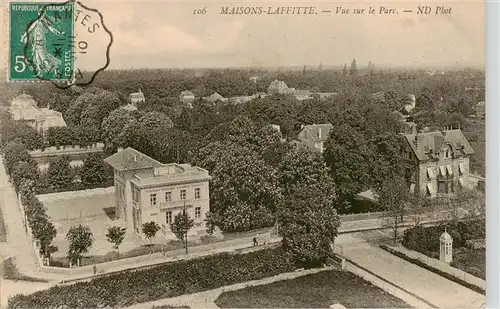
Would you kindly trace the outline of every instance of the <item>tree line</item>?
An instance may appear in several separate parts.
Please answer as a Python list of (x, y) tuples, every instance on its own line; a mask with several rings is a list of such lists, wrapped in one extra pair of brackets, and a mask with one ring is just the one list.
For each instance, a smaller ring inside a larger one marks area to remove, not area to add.
[[(60, 109), (69, 125), (69, 129), (55, 129), (48, 135), (51, 143), (61, 145), (68, 134), (55, 131), (72, 130), (84, 135), (83, 140), (91, 143), (103, 141), (109, 155), (119, 148), (132, 147), (162, 162), (192, 163), (208, 170), (211, 176), (209, 225), (216, 225), (225, 232), (243, 231), (277, 224), (282, 228), (285, 246), (299, 257), (310, 262), (318, 261), (317, 252), (328, 252), (327, 242), (335, 237), (340, 222), (337, 214), (364, 211), (368, 209), (357, 209), (356, 194), (370, 188), (382, 196), (391, 196), (386, 192), (401, 187), (406, 173), (401, 157), (405, 152), (400, 135), (402, 123), (395, 112), (407, 104), (409, 92), (416, 94), (416, 107), (410, 115), (420, 127), (439, 128), (461, 121), (466, 125), (465, 119), (474, 103), (464, 88), (484, 81), (483, 73), (470, 71), (452, 72), (448, 75), (427, 77), (421, 72), (394, 72), (372, 71), (368, 74), (357, 73), (351, 76), (329, 71), (296, 73), (284, 72), (274, 75), (263, 72), (260, 86), (249, 79), (247, 74), (257, 74), (243, 71), (209, 72), (203, 78), (184, 72), (154, 72), (154, 76), (146, 77), (140, 72), (129, 72), (116, 79), (103, 80), (88, 88), (65, 94), (52, 93), (52, 106)], [(292, 96), (276, 95), (256, 99), (243, 105), (213, 104), (198, 99), (191, 109), (184, 106), (174, 98), (182, 90), (198, 88), (209, 90), (199, 92), (200, 96), (209, 94), (213, 89), (225, 96), (251, 93), (256, 90), (264, 90), (273, 78), (284, 79), (291, 88), (339, 92), (336, 96), (323, 100), (316, 98), (300, 102)], [(334, 127), (326, 143), (323, 155), (293, 148), (281, 138), (293, 139), (301, 129), (302, 124), (332, 123)], [(146, 96), (146, 102), (139, 105), (139, 110), (131, 112), (118, 108), (127, 103), (126, 95), (140, 87)], [(396, 202), (380, 203), (372, 207), (398, 209), (402, 203), (399, 198)], [(280, 132), (273, 129), (269, 124), (280, 125)], [(382, 91), (382, 96), (373, 96), (375, 91)]]

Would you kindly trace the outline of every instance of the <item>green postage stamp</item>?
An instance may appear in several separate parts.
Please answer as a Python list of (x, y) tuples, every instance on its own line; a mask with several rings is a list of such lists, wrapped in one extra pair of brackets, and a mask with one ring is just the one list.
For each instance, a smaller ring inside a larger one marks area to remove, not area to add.
[(112, 34), (105, 25), (102, 14), (96, 9), (90, 8), (78, 1), (56, 2), (16, 2), (9, 3), (9, 26), (10, 30), (8, 64), (8, 80), (12, 82), (23, 82), (44, 81), (51, 82), (62, 89), (75, 85), (87, 85), (91, 83), (97, 74), (107, 68), (110, 62), (109, 56), (113, 38)]
[(58, 3), (12, 2), (9, 7), (10, 15), (10, 30), (9, 81), (29, 81), (38, 80), (57, 81), (63, 83), (72, 83), (74, 75), (74, 2)]

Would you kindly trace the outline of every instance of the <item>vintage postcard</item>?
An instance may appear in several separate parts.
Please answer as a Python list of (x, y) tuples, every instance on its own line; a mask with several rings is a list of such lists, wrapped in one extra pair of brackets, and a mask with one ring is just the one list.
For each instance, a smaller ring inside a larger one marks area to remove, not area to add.
[(0, 308), (486, 308), (485, 93), (485, 1), (321, 1), (187, 2), (166, 0), (52, 1), (11, 0), (2, 2), (0, 121)]

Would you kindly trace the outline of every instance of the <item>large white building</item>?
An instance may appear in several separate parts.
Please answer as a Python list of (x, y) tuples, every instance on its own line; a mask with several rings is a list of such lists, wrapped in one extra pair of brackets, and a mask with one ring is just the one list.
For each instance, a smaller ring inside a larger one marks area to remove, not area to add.
[(175, 235), (171, 231), (170, 226), (176, 215), (184, 211), (195, 221), (195, 226), (188, 232), (192, 236), (200, 236), (206, 234), (205, 222), (206, 214), (209, 210), (209, 183), (210, 177), (207, 171), (199, 167), (182, 164), (163, 164), (132, 148), (127, 148), (105, 159), (105, 161), (114, 168), (114, 180), (116, 199), (116, 217), (127, 222), (128, 229), (142, 235), (142, 224), (153, 221), (159, 224), (162, 234), (168, 239), (174, 239)]
[(63, 118), (61, 113), (50, 109), (49, 107), (45, 108), (38, 108), (35, 100), (30, 95), (22, 94), (12, 100), (9, 110), (13, 120), (22, 121), (33, 128), (38, 132), (44, 134), (51, 127), (65, 127), (66, 123)]

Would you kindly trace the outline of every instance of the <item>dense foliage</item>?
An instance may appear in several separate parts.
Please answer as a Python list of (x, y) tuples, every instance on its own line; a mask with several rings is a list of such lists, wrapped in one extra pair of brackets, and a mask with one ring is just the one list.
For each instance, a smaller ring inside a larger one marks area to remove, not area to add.
[(56, 230), (49, 217), (44, 206), (35, 195), (36, 189), (36, 183), (39, 179), (39, 177), (37, 165), (29, 154), (28, 150), (24, 144), (18, 144), (14, 142), (10, 142), (3, 147), (4, 157), (4, 164), (20, 199), (25, 211), (26, 217), (34, 239), (38, 240), (40, 244), (40, 253), (44, 256), (48, 257), (53, 252), (57, 249), (51, 245), (56, 235)]
[(30, 295), (17, 295), (9, 300), (8, 308), (100, 308), (107, 307), (120, 308), (139, 303), (170, 297), (199, 292), (241, 282), (263, 278), (294, 270), (295, 266), (281, 248), (259, 250), (245, 254), (234, 254), (224, 253), (191, 260), (169, 263), (143, 270), (122, 272), (67, 286), (54, 286), (47, 290), (34, 293)]
[[(357, 194), (368, 189), (380, 191), (384, 181), (404, 174), (400, 133), (404, 127), (402, 123), (403, 115), (417, 123), (418, 128), (441, 129), (445, 126), (460, 126), (464, 130), (476, 131), (481, 122), (473, 122), (469, 116), (478, 101), (484, 100), (484, 72), (472, 70), (451, 71), (429, 77), (424, 71), (375, 70), (371, 64), (369, 70), (359, 69), (354, 61), (342, 70), (310, 70), (279, 72), (256, 70), (156, 70), (108, 71), (98, 76), (92, 87), (72, 87), (66, 91), (42, 89), (36, 85), (23, 87), (23, 91), (32, 95), (41, 107), (49, 105), (62, 112), (69, 128), (51, 130), (48, 135), (49, 145), (63, 145), (71, 142), (85, 146), (103, 140), (107, 153), (112, 153), (121, 147), (132, 147), (164, 163), (190, 163), (207, 169), (212, 177), (210, 185), (210, 224), (219, 226), (223, 232), (241, 231), (274, 225), (280, 210), (300, 204), (308, 205), (312, 202), (289, 198), (293, 194), (299, 194), (292, 184), (309, 178), (316, 179), (326, 171), (335, 194), (326, 200), (328, 189), (320, 198), (322, 206), (331, 205), (338, 214), (374, 210), (356, 201)], [(302, 125), (330, 122), (334, 128), (324, 146), (324, 156), (314, 159), (314, 166), (309, 170), (298, 160), (290, 160), (286, 169), (280, 163), (293, 153), (288, 141), (296, 139)], [(212, 103), (199, 99), (217, 92), (226, 98), (265, 92), (274, 79), (284, 80), (289, 87), (317, 92), (334, 92), (338, 94), (324, 99), (315, 94), (311, 100), (299, 101), (292, 95), (256, 96), (252, 101), (242, 104), (218, 102)], [(112, 178), (104, 176), (102, 163), (95, 158), (88, 160), (78, 175), (82, 182), (75, 176), (70, 183), (72, 188), (89, 188), (101, 186)], [(127, 96), (140, 88), (147, 100), (137, 105), (138, 111), (128, 111), (118, 108), (127, 103)], [(62, 184), (56, 178), (61, 172), (40, 176), (41, 181), (47, 179), (48, 190), (62, 190)], [(178, 97), (182, 90), (191, 90), (198, 99), (193, 102), (192, 108), (185, 106)], [(471, 169), (482, 171), (484, 151), (479, 151), (471, 160)], [(413, 102), (409, 95), (414, 93), (416, 106), (410, 112), (403, 107)], [(25, 175), (29, 167), (24, 165), (17, 170)], [(476, 144), (480, 148), (484, 142), (479, 133)], [(280, 126), (280, 132), (273, 129), (270, 124)], [(303, 190), (318, 190), (312, 185)]]
[(465, 246), (467, 241), (470, 240), (484, 239), (485, 219), (480, 220), (454, 221), (442, 225), (427, 227), (419, 226), (405, 230), (403, 241), (403, 245), (408, 248), (430, 256), (439, 257), (439, 238), (446, 228), (446, 230), (453, 239), (453, 248), (460, 248)]

